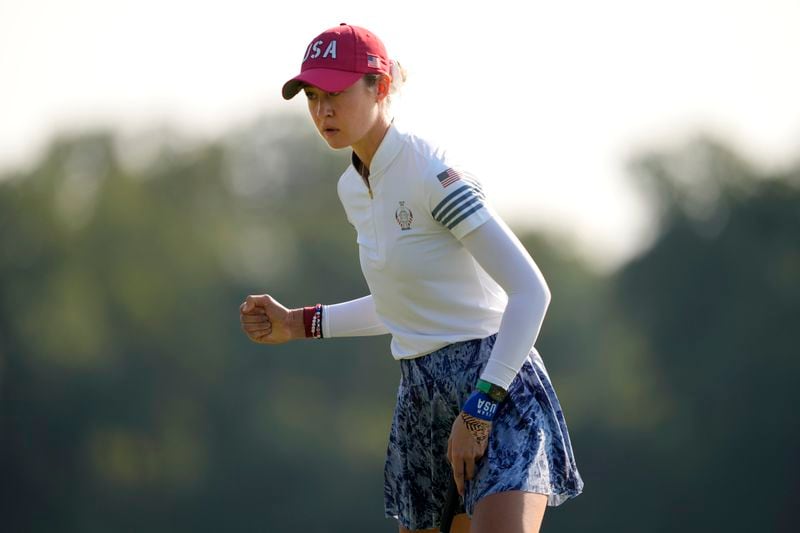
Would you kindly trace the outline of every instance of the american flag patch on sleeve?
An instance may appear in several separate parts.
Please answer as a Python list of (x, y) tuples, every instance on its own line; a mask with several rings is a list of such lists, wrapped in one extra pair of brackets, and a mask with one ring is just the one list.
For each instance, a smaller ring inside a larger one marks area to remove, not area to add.
[(443, 172), (437, 175), (437, 177), (441, 185), (445, 188), (454, 183), (460, 180), (463, 175), (453, 168), (448, 168)]
[(479, 182), (469, 174), (449, 168), (436, 176), (440, 183), (445, 188), (454, 183), (459, 184), (438, 203), (431, 213), (434, 219), (446, 226), (448, 229), (452, 229), (465, 219), (484, 207), (485, 196)]

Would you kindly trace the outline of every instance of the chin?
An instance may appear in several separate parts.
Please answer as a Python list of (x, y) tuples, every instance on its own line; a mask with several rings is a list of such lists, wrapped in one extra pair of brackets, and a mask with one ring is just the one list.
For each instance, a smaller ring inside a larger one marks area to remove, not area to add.
[(345, 149), (351, 146), (347, 143), (338, 141), (335, 139), (325, 139), (326, 142), (331, 149), (338, 150)]

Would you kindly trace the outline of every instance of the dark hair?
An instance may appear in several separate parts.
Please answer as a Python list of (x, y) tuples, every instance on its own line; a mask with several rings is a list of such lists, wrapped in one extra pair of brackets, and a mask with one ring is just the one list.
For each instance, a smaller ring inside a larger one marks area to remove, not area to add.
[(384, 74), (368, 73), (363, 76), (366, 85), (370, 88), (376, 86), (378, 82)]

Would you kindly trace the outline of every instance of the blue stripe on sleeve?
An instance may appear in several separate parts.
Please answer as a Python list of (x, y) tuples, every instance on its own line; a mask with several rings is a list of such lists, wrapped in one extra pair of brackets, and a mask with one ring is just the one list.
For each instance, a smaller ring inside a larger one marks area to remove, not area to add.
[(465, 190), (469, 188), (466, 184), (451, 193), (446, 197), (435, 207), (431, 213), (434, 218), (437, 218), (438, 211), (452, 198)]
[(448, 225), (452, 219), (457, 217), (470, 207), (469, 206), (477, 202), (482, 203), (482, 198), (478, 196), (472, 196), (469, 200), (461, 204), (447, 217), (443, 217), (440, 221), (443, 225)]
[(451, 230), (462, 221), (470, 215), (475, 212), (481, 209), (484, 205), (483, 203), (479, 203), (470, 209), (465, 212), (459, 217), (448, 225), (447, 228)]
[(446, 197), (435, 207), (431, 213), (434, 219), (439, 220), (443, 217), (454, 207), (467, 196), (471, 194), (485, 199), (482, 189), (477, 185), (471, 183), (467, 183), (460, 187)]

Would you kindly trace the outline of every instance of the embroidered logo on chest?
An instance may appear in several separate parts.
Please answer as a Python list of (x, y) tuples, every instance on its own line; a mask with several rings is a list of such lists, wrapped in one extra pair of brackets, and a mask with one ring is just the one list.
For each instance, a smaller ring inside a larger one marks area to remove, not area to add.
[(395, 213), (395, 218), (400, 227), (403, 231), (411, 229), (411, 225), (413, 221), (413, 213), (409, 208), (405, 206), (405, 201), (399, 201), (399, 206)]

